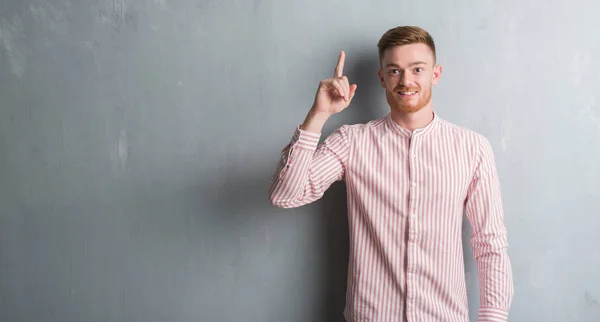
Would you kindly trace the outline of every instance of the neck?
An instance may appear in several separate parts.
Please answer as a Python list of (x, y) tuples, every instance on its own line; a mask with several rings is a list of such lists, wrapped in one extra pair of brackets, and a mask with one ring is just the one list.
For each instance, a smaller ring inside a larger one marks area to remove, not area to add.
[(396, 110), (391, 110), (391, 116), (392, 120), (400, 126), (410, 131), (421, 128), (425, 127), (434, 119), (434, 114), (432, 109), (430, 105), (424, 107), (418, 111), (413, 113), (408, 113)]

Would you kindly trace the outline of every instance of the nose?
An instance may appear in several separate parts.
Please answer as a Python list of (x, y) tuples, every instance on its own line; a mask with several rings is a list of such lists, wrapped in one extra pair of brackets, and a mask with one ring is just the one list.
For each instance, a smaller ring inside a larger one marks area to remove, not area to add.
[(412, 85), (412, 81), (410, 77), (410, 74), (406, 72), (402, 72), (400, 79), (401, 84), (406, 87), (410, 87)]

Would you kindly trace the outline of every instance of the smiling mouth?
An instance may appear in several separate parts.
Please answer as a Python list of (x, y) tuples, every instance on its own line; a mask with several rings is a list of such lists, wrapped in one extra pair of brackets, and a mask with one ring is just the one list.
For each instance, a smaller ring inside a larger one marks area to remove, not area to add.
[(399, 91), (398, 93), (400, 96), (407, 97), (413, 96), (417, 94), (417, 91)]

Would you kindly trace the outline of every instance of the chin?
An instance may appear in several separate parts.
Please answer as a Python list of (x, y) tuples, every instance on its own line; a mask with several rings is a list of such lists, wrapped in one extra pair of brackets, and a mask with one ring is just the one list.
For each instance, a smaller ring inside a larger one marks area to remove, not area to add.
[(400, 112), (408, 114), (415, 113), (423, 109), (426, 105), (398, 105), (394, 106), (394, 109)]
[(397, 111), (404, 114), (410, 114), (418, 112), (425, 108), (430, 103), (430, 99), (425, 100), (418, 98), (412, 101), (407, 101), (399, 100), (395, 97), (388, 95), (387, 97), (388, 103), (392, 109), (392, 110)]

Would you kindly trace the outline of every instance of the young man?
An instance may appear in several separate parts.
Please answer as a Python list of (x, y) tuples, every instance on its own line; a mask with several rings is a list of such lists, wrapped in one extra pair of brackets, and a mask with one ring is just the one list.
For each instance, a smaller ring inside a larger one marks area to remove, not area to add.
[(347, 321), (469, 321), (461, 238), (463, 210), (473, 228), (471, 243), (478, 270), (480, 290), (479, 321), (506, 321), (513, 296), (512, 270), (507, 251), (507, 241), (500, 187), (492, 149), (487, 139), (481, 135), (443, 120), (433, 111), (431, 102), (432, 86), (438, 83), (443, 68), (437, 64), (434, 41), (427, 31), (417, 27), (404, 26), (388, 30), (379, 41), (380, 68), (378, 75), (391, 110), (388, 115), (364, 124), (346, 125), (337, 129), (319, 145), (322, 127), (329, 117), (344, 110), (350, 103), (357, 89), (343, 74), (345, 54), (342, 50), (333, 78), (320, 82), (312, 107), (305, 120), (296, 130), (289, 144), (284, 149), (270, 189), (270, 200), (274, 205), (284, 208), (298, 207), (319, 199), (333, 182), (344, 179), (347, 188), (350, 236), (350, 248), (345, 315)]

